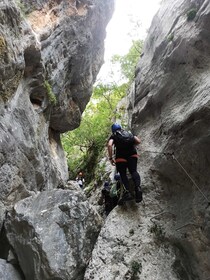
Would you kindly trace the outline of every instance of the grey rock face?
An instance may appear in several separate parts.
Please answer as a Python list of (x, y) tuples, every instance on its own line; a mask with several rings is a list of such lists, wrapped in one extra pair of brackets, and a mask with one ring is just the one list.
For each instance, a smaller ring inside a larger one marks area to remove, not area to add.
[(21, 280), (23, 279), (20, 274), (15, 268), (12, 264), (7, 263), (6, 260), (4, 260), (0, 259), (0, 279), (3, 280)]
[[(151, 207), (156, 207), (159, 201), (159, 212), (169, 212), (169, 224), (164, 224), (166, 218), (165, 214), (157, 219), (171, 237), (172, 242), (176, 241), (181, 246), (189, 261), (193, 272), (185, 279), (206, 279), (210, 274), (210, 267), (207, 263), (210, 258), (209, 235), (209, 209), (210, 193), (209, 189), (210, 179), (208, 169), (210, 158), (210, 153), (208, 148), (210, 144), (210, 132), (209, 125), (210, 113), (209, 109), (210, 101), (209, 91), (210, 87), (209, 73), (210, 57), (210, 26), (209, 22), (210, 14), (210, 1), (164, 1), (160, 10), (153, 21), (144, 47), (143, 54), (136, 71), (134, 107), (132, 119), (132, 124), (142, 141), (141, 152), (141, 170), (144, 183), (148, 193), (144, 196), (146, 201), (153, 200)], [(174, 153), (174, 155), (167, 155), (167, 153)], [(199, 259), (197, 265), (195, 259)]]
[(45, 191), (33, 197), (26, 198), (16, 204), (12, 214), (9, 215), (5, 224), (8, 239), (16, 253), (21, 267), (26, 279), (47, 279), (83, 279), (85, 268), (90, 259), (92, 250), (101, 226), (101, 220), (98, 214), (90, 206), (83, 195), (82, 191), (59, 190), (53, 191)]
[(75, 128), (79, 125), (81, 115), (90, 97), (93, 83), (103, 61), (105, 29), (113, 9), (113, 1), (26, 1), (19, 2), (3, 0), (0, 4), (0, 125), (0, 199), (5, 205), (10, 205), (21, 199), (30, 195), (32, 191), (37, 191), (54, 188), (68, 179), (67, 165), (60, 141), (60, 133)]
[(127, 208), (117, 206), (108, 217), (104, 226), (101, 231), (95, 247), (93, 253), (91, 261), (86, 271), (84, 279), (88, 280), (89, 279), (117, 280), (126, 279), (143, 279), (160, 280), (164, 279), (177, 280), (179, 279), (171, 268), (176, 260), (175, 250), (168, 244), (162, 243), (161, 240), (154, 240), (154, 236), (150, 231), (153, 225), (148, 222), (145, 209), (141, 206), (136, 206), (133, 202), (127, 203)]
[[(5, 228), (3, 224), (7, 224), (7, 234), (22, 267), (27, 279), (51, 279), (51, 275), (56, 275), (53, 279), (81, 279), (99, 228), (95, 215), (83, 199), (79, 202), (80, 206), (64, 203), (68, 198), (74, 204), (77, 199), (73, 194), (55, 192), (51, 197), (57, 197), (60, 204), (56, 206), (55, 200), (53, 206), (58, 212), (59, 217), (49, 216), (56, 221), (50, 223), (44, 222), (55, 236), (53, 245), (46, 235), (47, 229), (43, 234), (38, 219), (42, 214), (32, 215), (37, 212), (40, 206), (37, 198), (33, 209), (33, 200), (37, 192), (51, 190), (64, 185), (68, 178), (67, 164), (60, 140), (60, 133), (76, 128), (80, 122), (81, 115), (91, 95), (92, 87), (103, 60), (105, 29), (113, 10), (113, 0), (47, 1), (32, 0), (25, 1), (1, 0), (0, 5), (0, 207), (0, 242), (3, 246), (0, 253), (0, 258), (6, 259), (10, 244), (5, 239)], [(21, 201), (8, 221), (5, 214), (17, 201)], [(9, 265), (5, 266), (5, 274), (1, 265), (0, 269), (4, 280), (9, 280)], [(70, 230), (71, 226), (75, 230), (75, 234)], [(71, 249), (70, 242), (76, 247)], [(50, 228), (54, 222), (54, 230)], [(10, 275), (14, 274), (11, 267)], [(27, 213), (30, 207), (31, 214)], [(17, 274), (13, 279), (19, 278)], [(61, 235), (61, 240), (56, 234)], [(21, 217), (25, 220), (20, 221)]]
[[(53, 92), (57, 99), (57, 103), (52, 109), (50, 121), (50, 126), (57, 131), (64, 132), (79, 126), (81, 114), (84, 110), (90, 98), (93, 84), (103, 62), (105, 31), (106, 25), (111, 16), (113, 8), (113, 0), (104, 1), (100, 0), (68, 1), (64, 1), (40, 1), (32, 5), (32, 3), (27, 4), (29, 11), (29, 20), (41, 43), (42, 56), (46, 69), (46, 79), (50, 82)], [(33, 12), (32, 7), (36, 7)]]

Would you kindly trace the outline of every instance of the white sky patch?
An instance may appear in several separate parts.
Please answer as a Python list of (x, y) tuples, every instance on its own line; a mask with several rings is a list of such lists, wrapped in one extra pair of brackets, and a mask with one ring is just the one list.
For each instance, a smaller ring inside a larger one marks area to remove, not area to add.
[[(161, 0), (115, 0), (115, 10), (113, 16), (108, 25), (106, 30), (107, 34), (105, 41), (105, 57), (104, 55), (105, 62), (101, 69), (100, 73), (98, 75), (98, 80), (107, 82), (108, 75), (110, 68), (110, 60), (112, 56), (116, 54), (121, 55), (125, 55), (129, 50), (132, 44), (132, 40), (142, 39), (143, 40), (145, 39), (152, 20), (160, 5)], [(134, 28), (135, 26), (135, 22), (138, 22), (138, 28)]]

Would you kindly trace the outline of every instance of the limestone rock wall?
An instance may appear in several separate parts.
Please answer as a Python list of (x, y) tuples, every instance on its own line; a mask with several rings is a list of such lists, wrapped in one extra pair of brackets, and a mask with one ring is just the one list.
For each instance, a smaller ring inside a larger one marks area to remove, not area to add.
[(9, 1), (5, 0), (0, 2), (0, 113), (0, 188), (1, 192), (0, 199), (4, 204), (9, 205), (29, 195), (33, 191), (51, 189), (66, 181), (68, 177), (66, 161), (60, 142), (60, 133), (75, 128), (79, 125), (81, 115), (90, 97), (93, 83), (103, 61), (103, 57), (105, 33), (105, 28), (113, 10), (113, 1), (30, 1)]
[(209, 75), (210, 55), (210, 2), (204, 1), (163, 1), (162, 6), (152, 23), (147, 40), (144, 47), (143, 54), (136, 71), (134, 109), (132, 117), (132, 124), (142, 140), (141, 161), (141, 166), (145, 187), (145, 201), (152, 202), (150, 207), (157, 205), (159, 209), (156, 213), (165, 212), (158, 217), (158, 223), (167, 234), (172, 243), (180, 246), (183, 255), (187, 256), (192, 272), (188, 272), (188, 279), (206, 279), (210, 274), (210, 267), (208, 263), (210, 256), (210, 223), (209, 219), (210, 203), (210, 193), (209, 189), (210, 179), (208, 169), (210, 157), (209, 149), (210, 139), (209, 121), (210, 117), (210, 97), (209, 93), (210, 85)]
[[(62, 238), (70, 239), (61, 244), (61, 248), (54, 247), (56, 254), (50, 253), (52, 260), (48, 256), (48, 249), (41, 247), (48, 227), (42, 237), (37, 235), (41, 227), (40, 220), (35, 217), (29, 217), (27, 203), (34, 206), (28, 206), (32, 212), (40, 207), (35, 203), (37, 194), (46, 198), (51, 190), (53, 197), (60, 192), (56, 189), (65, 185), (68, 178), (67, 164), (60, 140), (60, 133), (79, 127), (82, 112), (90, 98), (93, 84), (103, 62), (105, 31), (106, 26), (112, 15), (114, 0), (83, 0), (77, 1), (69, 0), (59, 1), (49, 0), (43, 1), (1, 0), (0, 5), (0, 258), (1, 262), (0, 274), (4, 280), (18, 279), (81, 279), (94, 242), (100, 227), (83, 196), (81, 204), (81, 224), (76, 224), (77, 218), (67, 221), (60, 232), (55, 220), (50, 222), (55, 225), (55, 238), (65, 233)], [(63, 250), (70, 251), (71, 238), (74, 239), (72, 246), (72, 258), (66, 260), (65, 264), (60, 264), (60, 268), (55, 267), (59, 258), (63, 258)], [(78, 245), (74, 237), (79, 229), (86, 244)], [(72, 195), (69, 190), (61, 194), (63, 200), (70, 201)], [(59, 212), (60, 195), (53, 205)], [(80, 194), (75, 191), (75, 201), (80, 199)], [(13, 253), (12, 261), (8, 256)], [(47, 240), (47, 247), (52, 241)], [(14, 209), (21, 209), (20, 213)], [(68, 211), (67, 206), (63, 211)]]
[(81, 114), (90, 98), (92, 89), (92, 85), (103, 62), (105, 32), (105, 28), (113, 10), (113, 1), (91, 0), (85, 1), (65, 0), (63, 1), (37, 1), (37, 3), (23, 1), (29, 20), (41, 44), (43, 63), (45, 65), (46, 77), (50, 84), (53, 92), (57, 98), (57, 103), (52, 109), (50, 121), (50, 127), (57, 131), (62, 132), (73, 129), (79, 125)]
[(140, 156), (138, 169), (141, 175), (144, 201), (138, 205), (134, 202), (129, 202), (123, 207), (117, 206), (108, 216), (101, 230), (102, 221), (94, 209), (87, 201), (78, 186), (66, 185), (64, 190), (55, 188), (63, 185), (67, 178), (67, 172), (63, 153), (60, 143), (60, 133), (78, 126), (81, 114), (89, 100), (92, 84), (102, 62), (104, 28), (111, 14), (113, 2), (109, 1), (72, 1), (19, 1), (17, 5), (12, 1), (4, 1), (0, 3), (0, 119), (0, 225), (1, 229), (0, 240), (0, 273), (8, 279), (82, 279), (97, 279), (194, 280), (208, 280), (210, 273), (210, 198), (209, 187), (210, 179), (208, 167), (210, 161), (209, 144), (210, 99), (209, 94), (210, 32), (210, 4), (208, 0), (164, 0), (151, 25), (141, 58), (137, 67), (135, 81), (127, 99), (131, 127), (141, 139)]

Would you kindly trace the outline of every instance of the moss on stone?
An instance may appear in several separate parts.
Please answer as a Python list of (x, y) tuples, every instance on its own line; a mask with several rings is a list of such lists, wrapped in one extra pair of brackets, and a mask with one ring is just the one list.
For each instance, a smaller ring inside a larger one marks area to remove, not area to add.
[(160, 225), (154, 224), (153, 225), (149, 230), (151, 234), (152, 233), (157, 240), (162, 241), (165, 237), (165, 232), (164, 234), (163, 230)]
[(44, 83), (45, 89), (46, 87), (48, 97), (51, 104), (56, 105), (57, 101), (56, 97), (52, 90), (51, 86), (48, 81), (45, 81)]
[(187, 21), (191, 21), (195, 18), (197, 11), (196, 9), (192, 9), (188, 11), (187, 16)]
[(167, 40), (170, 42), (173, 41), (174, 37), (174, 35), (175, 34), (171, 33), (167, 36)]
[(6, 51), (6, 44), (5, 40), (3, 36), (0, 36), (0, 57), (4, 55)]
[(16, 91), (21, 79), (23, 75), (23, 71), (18, 71), (16, 74), (9, 79), (5, 81), (0, 80), (0, 89), (2, 89), (2, 98), (5, 103), (6, 103), (15, 92)]
[(132, 261), (130, 265), (131, 267), (131, 278), (129, 279), (134, 280), (136, 280), (140, 278), (136, 276), (138, 275), (136, 274), (141, 274), (142, 272), (142, 266), (141, 262), (133, 261)]

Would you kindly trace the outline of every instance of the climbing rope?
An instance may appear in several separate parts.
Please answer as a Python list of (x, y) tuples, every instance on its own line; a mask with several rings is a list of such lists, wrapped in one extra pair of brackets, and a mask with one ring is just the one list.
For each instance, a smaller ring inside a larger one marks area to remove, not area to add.
[(183, 228), (185, 227), (192, 226), (199, 227), (203, 226), (200, 224), (196, 224), (192, 222), (190, 222), (188, 223), (183, 225), (175, 229), (177, 231), (178, 231)]
[(187, 171), (174, 155), (174, 153), (165, 152), (161, 152), (153, 151), (146, 150), (143, 152), (148, 152), (153, 153), (162, 154), (166, 156), (168, 155), (172, 157), (182, 169), (190, 180), (192, 181), (193, 185), (195, 185), (199, 191), (208, 203), (209, 206), (210, 204), (210, 202), (206, 195), (205, 195), (195, 181), (190, 175)]
[(182, 169), (188, 177), (197, 188), (199, 191), (201, 193), (208, 203), (210, 206), (210, 202), (206, 196), (202, 191), (194, 180), (186, 170), (183, 166), (174, 155), (173, 153), (172, 156), (172, 157)]
[(172, 213), (168, 211), (163, 211), (165, 212), (160, 212), (162, 213), (157, 214), (151, 218), (150, 219), (151, 222), (156, 223), (152, 220), (159, 216), (163, 215), (164, 214), (169, 214), (174, 215)]
[[(190, 175), (184, 167), (175, 156), (174, 153), (169, 153), (153, 151), (145, 151), (143, 152), (148, 152), (157, 154), (161, 154), (167, 156), (171, 156), (173, 160), (177, 161), (176, 162), (181, 168), (187, 176), (190, 179), (194, 186), (196, 186), (196, 187), (208, 203), (208, 204), (207, 208), (210, 204), (210, 202), (207, 197), (202, 191), (198, 185), (195, 181)], [(175, 229), (177, 231), (181, 230), (182, 228), (190, 226), (201, 227), (201, 225), (200, 224), (196, 224), (192, 222), (189, 222)], [(174, 215), (169, 211), (165, 211), (158, 214), (157, 214), (150, 218), (150, 221), (155, 224), (155, 222), (153, 220), (160, 216), (167, 214), (169, 214)], [(206, 280), (210, 280), (210, 276), (209, 278), (205, 279)]]

